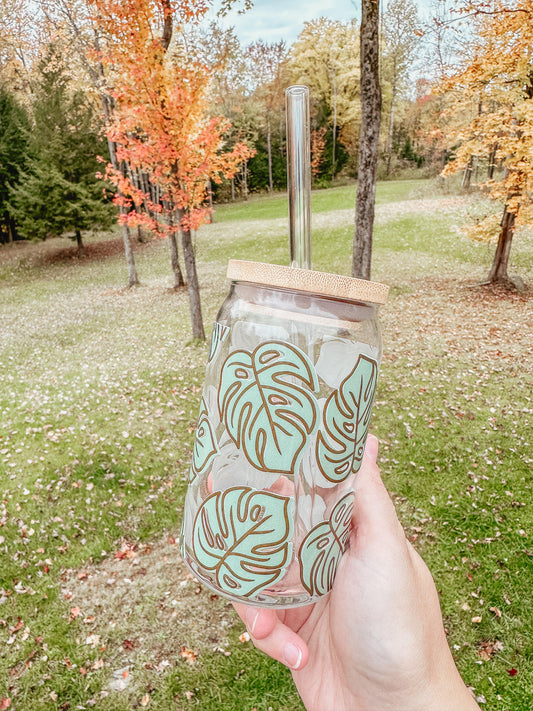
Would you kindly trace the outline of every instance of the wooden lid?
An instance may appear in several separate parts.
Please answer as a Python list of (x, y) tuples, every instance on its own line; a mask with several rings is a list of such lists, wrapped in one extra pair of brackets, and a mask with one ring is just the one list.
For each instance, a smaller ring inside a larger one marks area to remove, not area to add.
[(389, 287), (383, 284), (346, 276), (297, 268), (250, 261), (230, 260), (228, 264), (227, 278), (236, 281), (241, 281), (313, 293), (320, 295), (350, 300), (382, 304), (386, 303)]

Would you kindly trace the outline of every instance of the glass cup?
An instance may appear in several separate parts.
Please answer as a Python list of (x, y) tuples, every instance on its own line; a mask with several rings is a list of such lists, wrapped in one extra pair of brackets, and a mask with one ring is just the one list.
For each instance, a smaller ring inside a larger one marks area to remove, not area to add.
[(386, 301), (388, 287), (372, 282), (297, 268), (233, 260), (229, 264), (230, 292), (219, 312), (213, 329), (185, 503), (180, 549), (187, 565), (198, 579), (229, 599), (263, 606), (294, 607), (311, 603), (331, 590), (340, 558), (347, 547), (354, 496), (354, 480), (361, 464), (381, 359), (381, 339), (377, 307)]

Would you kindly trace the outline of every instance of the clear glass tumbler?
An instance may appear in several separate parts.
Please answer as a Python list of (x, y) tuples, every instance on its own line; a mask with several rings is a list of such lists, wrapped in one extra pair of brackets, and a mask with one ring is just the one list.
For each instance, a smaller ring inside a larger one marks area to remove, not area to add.
[(310, 603), (330, 591), (341, 556), (347, 546), (354, 496), (354, 480), (362, 460), (381, 359), (381, 339), (377, 308), (386, 300), (388, 287), (372, 282), (297, 268), (233, 260), (229, 264), (230, 291), (214, 323), (186, 497), (181, 540), (182, 557), (197, 578), (230, 599), (263, 606), (293, 607)]

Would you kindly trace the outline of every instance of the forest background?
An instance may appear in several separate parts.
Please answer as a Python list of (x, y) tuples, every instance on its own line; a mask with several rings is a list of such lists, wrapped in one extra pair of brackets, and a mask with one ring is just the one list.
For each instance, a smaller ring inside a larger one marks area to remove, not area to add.
[[(284, 190), (286, 175), (285, 87), (305, 82), (311, 89), (311, 168), (315, 188), (355, 180), (365, 141), (360, 141), (363, 106), (370, 106), (368, 97), (361, 97), (360, 21), (318, 19), (306, 23), (292, 46), (259, 40), (242, 48), (234, 29), (206, 19), (210, 3), (137, 0), (46, 0), (40, 4), (5, 2), (0, 15), (1, 52), (0, 123), (0, 244), (22, 239), (36, 240), (67, 234), (76, 239), (80, 256), (83, 252), (83, 230), (107, 228), (116, 215), (121, 226), (130, 287), (138, 283), (131, 238), (142, 241), (152, 236), (168, 237), (175, 288), (185, 285), (177, 244), (180, 236), (189, 295), (193, 338), (205, 338), (192, 234), (204, 222), (212, 217), (214, 203), (247, 198), (252, 192)], [(497, 242), (488, 281), (523, 288), (508, 275), (507, 268), (514, 232), (530, 218), (532, 102), (530, 52), (532, 29), (530, 2), (516, 2), (513, 8), (504, 3), (436, 1), (423, 21), (413, 1), (389, 0), (383, 11), (375, 40), (380, 66), (371, 125), (379, 125), (377, 178), (447, 175), (462, 171), (462, 189), (477, 185), (494, 200), (467, 228), (472, 238)], [(363, 230), (358, 206), (354, 244), (353, 276), (370, 275), (369, 250), (362, 265), (357, 262), (356, 240), (371, 241), (371, 225)], [(224, 1), (217, 10), (221, 17), (233, 4)]]
[[(288, 676), (248, 648), (221, 601), (213, 600), (176, 564), (174, 529), (192, 444), (205, 351), (195, 260), (201, 254), (206, 313), (213, 317), (223, 289), (223, 266), (230, 255), (284, 262), (286, 166), (284, 89), (300, 81), (311, 88), (313, 204), (320, 216), (313, 235), (317, 265), (343, 273), (349, 261), (360, 133), (359, 19), (342, 23), (324, 18), (305, 24), (294, 44), (256, 42), (243, 48), (234, 31), (200, 21), (209, 4), (183, 0), (43, 0), (39, 3), (5, 0), (0, 12), (0, 282), (7, 296), (2, 305), (0, 516), (0, 634), (2, 638), (0, 708), (153, 707), (233, 709), (237, 698), (248, 708), (300, 709)], [(463, 674), (481, 702), (495, 709), (530, 709), (533, 696), (530, 630), (531, 559), (529, 497), (531, 386), (531, 298), (526, 281), (531, 272), (530, 188), (533, 133), (532, 87), (533, 2), (436, 2), (424, 21), (413, 3), (391, 0), (385, 4), (380, 33), (381, 121), (375, 270), (393, 288), (383, 323), (396, 350), (385, 357), (376, 428), (383, 443), (381, 462), (411, 539), (419, 545), (439, 584), (450, 640)], [(167, 639), (167, 623), (179, 625), (192, 608), (198, 624)], [(73, 238), (77, 247), (55, 251), (63, 238)], [(117, 235), (127, 263), (115, 255)], [(189, 290), (190, 323), (186, 316), (185, 281)], [(172, 291), (158, 287), (167, 276)]]

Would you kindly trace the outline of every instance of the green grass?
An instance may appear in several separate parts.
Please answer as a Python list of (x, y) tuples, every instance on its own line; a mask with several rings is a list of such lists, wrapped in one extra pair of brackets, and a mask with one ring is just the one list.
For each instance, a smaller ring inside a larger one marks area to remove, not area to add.
[[(269, 220), (277, 218), (287, 218), (288, 214), (287, 194), (276, 193), (268, 196), (252, 194), (247, 201), (239, 203), (220, 205), (215, 208), (215, 222), (234, 222), (242, 220)], [(311, 208), (313, 214), (346, 209), (355, 209), (356, 183), (344, 186), (313, 191), (311, 197)], [(427, 181), (417, 180), (393, 181), (378, 183), (376, 198), (376, 204), (411, 199), (417, 196), (417, 192), (427, 186)]]
[[(58, 244), (0, 250), (0, 696), (13, 699), (11, 708), (35, 711), (84, 707), (115, 711), (136, 708), (147, 693), (154, 709), (302, 711), (288, 672), (237, 638), (242, 630), (223, 601), (212, 601), (207, 590), (197, 595), (182, 570), (166, 582), (140, 555), (126, 574), (114, 554), (125, 545), (162, 546), (161, 541), (178, 533), (207, 348), (191, 342), (186, 292), (172, 292), (167, 244), (161, 240), (137, 249), (137, 266), (143, 286), (127, 291), (124, 258), (114, 255), (98, 261), (37, 259), (38, 248), (50, 255)], [(438, 197), (431, 183), (405, 181), (379, 184), (372, 277), (391, 284), (390, 302), (381, 309), (385, 350), (372, 426), (381, 439), (380, 462), (404, 525), (433, 572), (440, 594), (450, 644), (465, 679), (486, 701), (482, 709), (525, 711), (533, 706), (531, 487), (532, 364), (531, 298), (488, 293), (472, 286), (487, 274), (493, 248), (467, 241), (457, 232), (466, 219), (468, 205), (444, 209), (412, 200)], [(269, 196), (217, 208), (214, 224), (202, 229), (196, 239), (207, 331), (226, 292), (225, 270), (228, 257), (288, 263), (285, 197)], [(313, 259), (315, 268), (349, 274), (353, 233), (354, 185), (313, 192)], [(533, 241), (524, 233), (513, 245), (512, 270), (533, 283)], [(90, 597), (78, 572), (105, 570), (100, 594)], [(128, 667), (132, 680), (123, 692), (109, 690), (113, 672)], [(135, 612), (128, 612), (129, 591), (154, 576)], [(198, 603), (173, 617), (171, 601), (189, 590), (186, 604)], [(213, 608), (232, 621), (226, 626), (197, 612)], [(124, 594), (111, 599), (106, 576), (124, 585)], [(182, 646), (194, 648), (199, 655), (192, 665), (179, 655)], [(496, 640), (504, 646), (487, 660), (479, 652)], [(142, 635), (142, 639), (132, 652), (124, 642)], [(90, 633), (100, 635), (98, 644), (85, 644)], [(79, 603), (82, 613), (73, 619), (71, 612)]]

